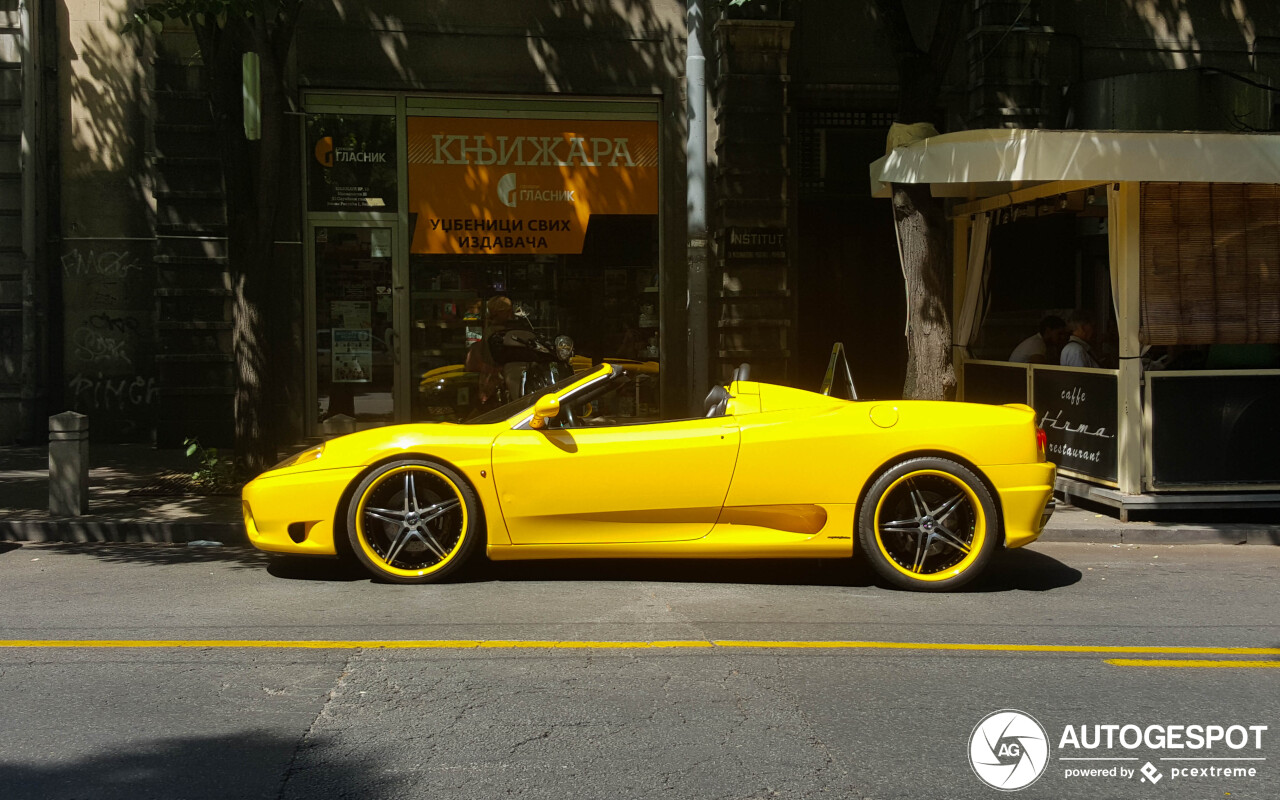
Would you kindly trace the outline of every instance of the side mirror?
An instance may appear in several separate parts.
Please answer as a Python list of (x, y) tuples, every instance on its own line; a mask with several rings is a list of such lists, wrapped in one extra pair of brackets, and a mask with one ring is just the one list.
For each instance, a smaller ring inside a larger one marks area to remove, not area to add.
[(548, 420), (557, 417), (560, 411), (560, 403), (558, 397), (552, 393), (538, 399), (535, 403), (533, 409), (533, 416), (530, 422), (530, 427), (539, 430), (545, 429)]

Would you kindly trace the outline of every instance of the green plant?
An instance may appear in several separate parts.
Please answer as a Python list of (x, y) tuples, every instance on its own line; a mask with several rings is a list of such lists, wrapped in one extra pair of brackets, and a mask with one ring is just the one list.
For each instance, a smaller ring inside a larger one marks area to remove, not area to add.
[(229, 459), (220, 458), (218, 449), (202, 447), (197, 437), (189, 437), (184, 440), (187, 457), (196, 459), (198, 466), (190, 475), (193, 485), (207, 490), (229, 488), (235, 484), (235, 464)]

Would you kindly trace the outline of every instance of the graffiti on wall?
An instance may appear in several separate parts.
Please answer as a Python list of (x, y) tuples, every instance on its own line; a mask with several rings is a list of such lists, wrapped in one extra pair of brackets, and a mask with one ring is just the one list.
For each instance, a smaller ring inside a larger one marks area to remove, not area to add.
[(66, 398), (71, 409), (89, 415), (95, 441), (124, 441), (145, 439), (152, 426), (158, 387), (154, 364), (156, 347), (154, 319), (155, 274), (151, 268), (151, 242), (141, 242), (109, 247), (67, 247), (60, 259), (64, 287), (65, 317), (63, 362), (68, 379)]
[(81, 408), (91, 410), (112, 410), (123, 411), (152, 403), (158, 390), (155, 378), (138, 375), (119, 377), (107, 377), (100, 373), (95, 376), (87, 376), (78, 372), (68, 384), (76, 405)]
[(64, 277), (71, 278), (89, 277), (124, 278), (133, 272), (141, 272), (143, 268), (142, 262), (136, 254), (126, 251), (107, 250), (103, 251), (73, 249), (62, 256), (61, 261)]

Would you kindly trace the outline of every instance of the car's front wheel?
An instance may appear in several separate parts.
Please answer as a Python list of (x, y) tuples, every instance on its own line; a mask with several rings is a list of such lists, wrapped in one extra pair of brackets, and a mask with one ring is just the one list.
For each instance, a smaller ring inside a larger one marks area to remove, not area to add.
[(379, 578), (398, 583), (426, 583), (442, 580), (465, 564), (480, 545), (483, 528), (478, 500), (467, 482), (451, 469), (441, 464), (423, 460), (401, 460), (382, 465), (366, 476), (356, 487), (348, 508), (347, 529), (353, 551), (361, 563)]
[(958, 588), (980, 574), (999, 545), (999, 524), (995, 503), (987, 487), (970, 469), (947, 458), (923, 457), (902, 462), (882, 473), (869, 489), (858, 515), (858, 532), (861, 549), (877, 573), (896, 586), (919, 591), (940, 591)]

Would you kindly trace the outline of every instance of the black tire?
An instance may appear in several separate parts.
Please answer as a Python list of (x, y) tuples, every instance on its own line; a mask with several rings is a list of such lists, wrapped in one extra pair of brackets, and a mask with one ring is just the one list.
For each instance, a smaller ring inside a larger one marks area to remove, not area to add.
[(347, 508), (347, 530), (353, 552), (362, 565), (380, 579), (395, 583), (416, 584), (442, 581), (465, 566), (482, 546), (485, 529), (480, 504), (468, 482), (446, 465), (426, 460), (399, 460), (382, 465), (366, 476), (355, 488)]
[(920, 457), (901, 462), (879, 475), (868, 490), (858, 514), (858, 543), (877, 574), (896, 586), (915, 591), (945, 591), (959, 588), (981, 574), (1002, 542), (998, 510), (989, 490), (972, 470), (952, 460), (939, 457)]

